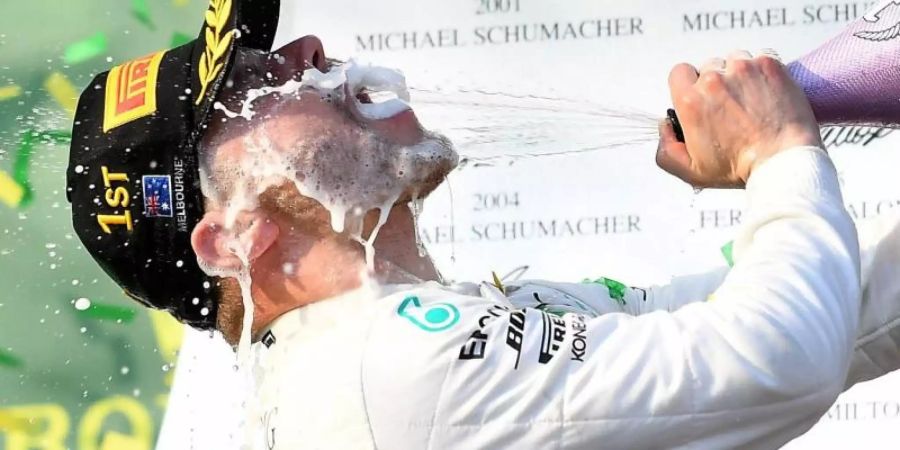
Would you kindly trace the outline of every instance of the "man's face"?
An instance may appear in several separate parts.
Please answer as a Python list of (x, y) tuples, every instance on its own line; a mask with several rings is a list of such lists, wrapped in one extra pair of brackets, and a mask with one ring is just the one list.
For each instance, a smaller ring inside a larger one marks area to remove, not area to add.
[[(423, 128), (411, 108), (387, 108), (392, 114), (373, 114), (365, 109), (379, 106), (371, 101), (377, 94), (362, 85), (327, 95), (317, 89), (303, 89), (295, 93), (261, 97), (253, 103), (254, 117), (248, 122), (241, 117), (213, 123), (205, 147), (206, 183), (203, 190), (211, 201), (208, 210), (226, 213), (226, 227), (244, 211), (260, 210), (279, 227), (278, 244), (253, 264), (254, 283), (263, 278), (268, 285), (284, 286), (285, 297), (301, 289), (308, 295), (323, 299), (352, 287), (327, 281), (342, 279), (341, 273), (359, 269), (361, 249), (358, 240), (369, 236), (378, 217), (378, 209), (390, 209), (416, 198), (423, 198), (441, 183), (457, 163), (457, 156), (448, 140)], [(220, 306), (219, 325), (225, 335), (235, 338), (244, 309), (232, 285)], [(414, 241), (415, 233), (395, 232), (411, 220), (407, 211), (399, 210), (402, 214), (393, 214), (384, 227), (390, 237), (384, 245), (404, 246)], [(234, 120), (242, 130), (237, 133), (228, 133)]]

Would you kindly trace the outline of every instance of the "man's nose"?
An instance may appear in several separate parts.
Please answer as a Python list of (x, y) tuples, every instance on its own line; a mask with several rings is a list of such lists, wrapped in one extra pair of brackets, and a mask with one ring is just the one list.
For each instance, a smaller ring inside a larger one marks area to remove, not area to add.
[(320, 39), (314, 35), (309, 35), (296, 40), (278, 49), (274, 53), (280, 57), (273, 58), (272, 69), (273, 73), (280, 75), (280, 79), (298, 79), (304, 71), (314, 67), (323, 72), (326, 70), (326, 57), (323, 45)]
[(422, 141), (424, 137), (424, 132), (415, 114), (412, 110), (407, 110), (395, 116), (386, 119), (371, 121), (370, 125), (373, 130), (381, 136), (397, 145), (408, 146), (414, 145)]
[(380, 119), (367, 119), (359, 110), (358, 99), (349, 91), (349, 87), (344, 85), (345, 103), (355, 120), (363, 124), (383, 138), (397, 145), (409, 146), (414, 145), (422, 141), (425, 137), (425, 133), (417, 117), (411, 108), (391, 117)]

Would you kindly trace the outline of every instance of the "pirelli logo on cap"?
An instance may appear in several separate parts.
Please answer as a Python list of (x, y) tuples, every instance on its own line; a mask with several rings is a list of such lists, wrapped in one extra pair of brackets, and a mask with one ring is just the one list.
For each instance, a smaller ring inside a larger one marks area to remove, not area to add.
[(103, 131), (107, 132), (117, 127), (152, 114), (157, 110), (156, 96), (157, 78), (161, 61), (165, 51), (160, 51), (113, 68), (107, 77), (105, 96), (105, 109)]

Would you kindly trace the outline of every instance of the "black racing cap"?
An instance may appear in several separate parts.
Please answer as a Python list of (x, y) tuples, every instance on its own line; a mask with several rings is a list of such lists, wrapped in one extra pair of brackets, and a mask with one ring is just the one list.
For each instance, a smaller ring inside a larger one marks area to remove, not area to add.
[(108, 275), (120, 285), (129, 296), (147, 306), (168, 311), (179, 320), (198, 329), (215, 328), (220, 279), (206, 275), (200, 268), (190, 242), (191, 233), (204, 214), (205, 206), (200, 184), (198, 147), (211, 114), (212, 106), (241, 54), (267, 54), (272, 45), (279, 18), (279, 0), (211, 0), (199, 38), (183, 46), (151, 54), (123, 64), (97, 76), (81, 95), (76, 112), (67, 178), (67, 196), (72, 205), (74, 228), (85, 247)]

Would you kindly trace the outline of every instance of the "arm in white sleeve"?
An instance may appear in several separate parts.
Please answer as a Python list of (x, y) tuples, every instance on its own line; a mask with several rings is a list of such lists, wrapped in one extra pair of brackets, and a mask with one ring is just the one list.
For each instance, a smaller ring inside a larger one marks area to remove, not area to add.
[[(859, 326), (845, 388), (851, 387), (857, 383), (870, 380), (900, 369), (900, 214), (890, 214), (858, 223), (857, 229), (859, 237), (861, 260), (861, 281), (862, 287)], [(673, 311), (687, 304), (708, 300), (715, 290), (728, 274), (729, 268), (723, 267), (705, 273), (676, 277), (669, 284), (649, 289), (648, 301), (636, 304), (641, 307), (635, 314), (648, 313), (656, 310)]]
[[(736, 264), (715, 292), (715, 301), (690, 303), (673, 312), (659, 311), (638, 316), (612, 312), (592, 318), (570, 313), (560, 317), (532, 308), (519, 309), (461, 305), (463, 321), (480, 324), (474, 332), (463, 327), (447, 351), (461, 355), (439, 377), (442, 395), (432, 418), (432, 447), (499, 448), (535, 436), (553, 436), (553, 444), (566, 448), (776, 448), (808, 430), (835, 400), (843, 387), (857, 330), (860, 291), (859, 254), (855, 227), (843, 206), (835, 169), (822, 149), (799, 148), (777, 154), (754, 171), (748, 184), (749, 218), (736, 242)], [(425, 355), (427, 365), (440, 359)]]
[(891, 215), (864, 222), (859, 227), (859, 234), (862, 258), (862, 300), (859, 330), (851, 365), (846, 382), (848, 388), (859, 382), (867, 381), (896, 370), (900, 368), (900, 215)]
[[(730, 443), (740, 447), (770, 433), (763, 441), (774, 443), (793, 438), (792, 433), (805, 432), (832, 403), (842, 388), (857, 330), (859, 287), (859, 258), (856, 231), (843, 206), (835, 170), (824, 152), (818, 149), (794, 149), (775, 156), (753, 172), (748, 185), (749, 217), (735, 243), (736, 264), (716, 291), (712, 302), (691, 304), (671, 314), (650, 314), (659, 327), (673, 327), (671, 339), (681, 341), (686, 363), (694, 380), (693, 388), (679, 395), (691, 395), (694, 412), (706, 415), (704, 435), (727, 434), (736, 440)], [(740, 441), (734, 426), (744, 429), (746, 441)]]

